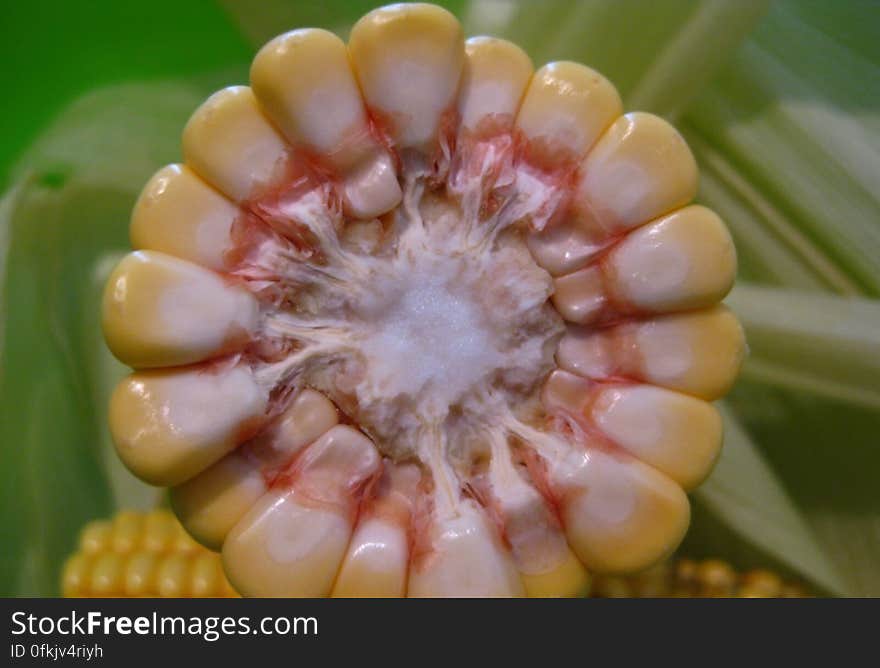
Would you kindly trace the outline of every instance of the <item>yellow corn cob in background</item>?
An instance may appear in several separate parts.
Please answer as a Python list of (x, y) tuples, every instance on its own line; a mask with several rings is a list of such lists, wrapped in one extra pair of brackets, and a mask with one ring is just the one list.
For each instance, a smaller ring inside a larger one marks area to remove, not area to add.
[(354, 25), (348, 44), (323, 29), (296, 30), (273, 39), (255, 56), (248, 85), (221, 89), (195, 111), (182, 133), (185, 164), (163, 167), (147, 184), (132, 213), (131, 252), (113, 271), (104, 294), (103, 329), (114, 355), (136, 369), (111, 396), (110, 427), (119, 456), (133, 472), (151, 484), (171, 487), (172, 506), (191, 535), (221, 553), (226, 574), (241, 594), (262, 596), (575, 596), (589, 590), (590, 573), (634, 573), (669, 556), (685, 535), (690, 513), (686, 493), (708, 476), (721, 446), (721, 418), (711, 403), (733, 384), (745, 349), (740, 323), (720, 302), (735, 279), (736, 255), (726, 227), (712, 211), (690, 204), (697, 191), (697, 164), (677, 130), (653, 114), (624, 113), (618, 92), (602, 75), (578, 63), (557, 62), (535, 69), (525, 52), (507, 41), (483, 37), (465, 40), (456, 17), (433, 5), (414, 3), (377, 8)]
[(615, 598), (644, 598), (667, 597), (694, 598), (801, 598), (809, 596), (808, 590), (801, 584), (785, 580), (773, 571), (766, 569), (755, 569), (739, 573), (728, 563), (719, 559), (709, 559), (698, 561), (686, 558), (679, 558), (656, 565), (642, 573), (630, 576), (598, 576), (594, 578), (592, 595), (596, 597)]
[[(171, 512), (159, 509), (148, 513), (122, 511), (111, 520), (96, 520), (86, 525), (81, 532), (78, 550), (67, 561), (62, 572), (61, 587), (64, 597), (233, 597), (237, 595), (223, 574), (218, 555), (192, 540)], [(685, 558), (677, 558), (657, 565), (642, 573), (629, 576), (597, 576), (593, 579), (591, 595), (596, 597), (619, 598), (679, 597), (797, 598), (809, 595), (801, 584), (786, 581), (768, 569), (757, 569), (738, 574), (727, 562), (716, 559), (697, 561)]]
[(147, 513), (122, 511), (111, 520), (95, 520), (86, 525), (81, 531), (78, 549), (65, 563), (61, 578), (61, 590), (64, 597), (172, 597), (183, 598), (232, 597), (237, 596), (224, 575), (219, 555), (196, 543), (186, 532), (170, 511), (158, 509)]

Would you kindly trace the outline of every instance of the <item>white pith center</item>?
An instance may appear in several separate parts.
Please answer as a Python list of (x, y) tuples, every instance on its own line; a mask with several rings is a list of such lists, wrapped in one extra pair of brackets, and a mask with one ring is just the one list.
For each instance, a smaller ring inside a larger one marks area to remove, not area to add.
[(452, 258), (427, 257), (405, 282), (393, 280), (404, 277), (387, 277), (390, 293), (375, 321), (375, 327), (365, 335), (361, 351), (368, 362), (365, 382), (373, 391), (383, 394), (388, 400), (402, 396), (416, 397), (422, 395), (422, 414), (426, 416), (440, 416), (463, 395), (504, 364), (504, 357), (482, 312), (470, 293), (475, 286), (456, 286), (456, 278), (467, 274), (469, 268), (464, 260)]
[(375, 254), (365, 254), (343, 244), (327, 256), (324, 272), (334, 279), (314, 281), (309, 287), (309, 307), (277, 313), (271, 320), (275, 332), (307, 342), (292, 355), (302, 370), (294, 382), (324, 391), (372, 436), (381, 452), (397, 460), (417, 459), (427, 463), (438, 452), (464, 462), (490, 441), (490, 431), (500, 432), (498, 416), (510, 413), (534, 397), (542, 380), (553, 367), (553, 349), (563, 329), (562, 320), (547, 302), (552, 289), (552, 278), (535, 264), (518, 231), (512, 228), (495, 235), (488, 223), (470, 216), (440, 193), (425, 194), (421, 186), (409, 186), (404, 204), (397, 211), (383, 247)]

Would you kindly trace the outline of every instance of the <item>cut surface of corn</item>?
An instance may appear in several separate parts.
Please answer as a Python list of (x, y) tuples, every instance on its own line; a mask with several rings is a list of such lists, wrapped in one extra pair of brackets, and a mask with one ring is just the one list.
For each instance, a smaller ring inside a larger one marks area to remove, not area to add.
[[(690, 522), (686, 493), (707, 477), (720, 449), (720, 418), (710, 403), (729, 389), (745, 352), (743, 333), (735, 317), (720, 304), (735, 276), (736, 254), (724, 224), (711, 210), (689, 204), (698, 185), (694, 157), (672, 125), (648, 113), (623, 113), (620, 96), (608, 79), (581, 63), (555, 62), (537, 68), (515, 44), (489, 37), (465, 39), (454, 15), (431, 4), (383, 6), (354, 25), (348, 44), (324, 29), (295, 29), (270, 41), (253, 60), (250, 85), (223, 88), (195, 111), (183, 131), (183, 164), (164, 167), (147, 183), (131, 218), (133, 252), (118, 265), (104, 294), (104, 330), (113, 353), (137, 370), (115, 390), (110, 409), (111, 431), (123, 462), (147, 482), (172, 487), (172, 505), (193, 537), (221, 553), (228, 578), (246, 596), (578, 596), (587, 591), (593, 573), (639, 571), (674, 551)], [(108, 557), (106, 588), (123, 566)], [(168, 592), (182, 564), (168, 563)]]

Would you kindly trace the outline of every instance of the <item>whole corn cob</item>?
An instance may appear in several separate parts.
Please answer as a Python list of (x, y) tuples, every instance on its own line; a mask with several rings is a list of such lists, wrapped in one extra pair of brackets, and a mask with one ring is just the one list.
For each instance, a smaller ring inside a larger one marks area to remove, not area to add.
[(96, 520), (86, 525), (81, 532), (78, 549), (66, 562), (61, 576), (61, 590), (64, 597), (192, 597), (196, 598), (237, 596), (224, 575), (218, 554), (201, 546), (190, 537), (170, 511), (157, 510), (147, 513), (128, 511), (118, 513), (112, 520)]
[(808, 590), (800, 583), (783, 580), (779, 575), (768, 569), (755, 569), (739, 573), (728, 563), (719, 559), (709, 559), (698, 561), (686, 558), (679, 558), (656, 565), (642, 573), (630, 576), (598, 576), (594, 578), (592, 595), (597, 597), (618, 598), (672, 597), (687, 598), (801, 598), (809, 596)]
[(745, 347), (736, 317), (719, 304), (733, 282), (736, 260), (730, 236), (714, 212), (689, 204), (697, 190), (697, 165), (680, 135), (664, 120), (645, 113), (624, 114), (613, 84), (586, 66), (560, 61), (535, 70), (524, 52), (509, 42), (481, 36), (465, 41), (458, 21), (442, 8), (418, 3), (377, 8), (355, 24), (348, 44), (323, 29), (294, 30), (267, 43), (251, 65), (251, 85), (220, 90), (195, 111), (182, 133), (185, 164), (165, 166), (148, 182), (132, 214), (132, 252), (113, 271), (105, 291), (102, 326), (116, 357), (137, 369), (113, 392), (109, 423), (119, 454), (130, 469), (149, 483), (171, 487), (172, 504), (188, 532), (221, 553), (227, 576), (242, 594), (267, 596), (572, 596), (588, 590), (590, 572), (638, 572), (674, 551), (689, 523), (688, 491), (707, 476), (720, 449), (721, 419), (712, 404), (734, 381)]

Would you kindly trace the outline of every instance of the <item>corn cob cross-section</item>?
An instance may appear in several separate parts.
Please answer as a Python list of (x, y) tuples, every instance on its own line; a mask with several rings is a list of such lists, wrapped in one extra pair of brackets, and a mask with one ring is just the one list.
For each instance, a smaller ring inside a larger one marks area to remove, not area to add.
[(690, 521), (686, 492), (706, 476), (720, 448), (720, 418), (710, 403), (729, 389), (745, 349), (740, 325), (719, 302), (732, 285), (735, 251), (723, 223), (708, 209), (689, 204), (698, 186), (695, 161), (679, 134), (663, 120), (645, 113), (623, 114), (616, 89), (598, 73), (574, 62), (554, 62), (535, 71), (524, 51), (505, 41), (483, 37), (464, 40), (459, 22), (445, 10), (423, 3), (377, 8), (354, 25), (348, 44), (323, 29), (294, 30), (265, 44), (251, 64), (251, 85), (221, 89), (196, 110), (183, 131), (184, 164), (165, 166), (148, 182), (132, 214), (131, 239), (136, 251), (124, 258), (109, 278), (102, 311), (109, 348), (134, 370), (111, 397), (110, 426), (120, 456), (133, 472), (152, 484), (170, 486), (175, 511), (192, 536), (221, 552), (226, 574), (241, 594), (265, 596), (562, 596), (584, 592), (591, 572), (636, 572), (674, 550)]

